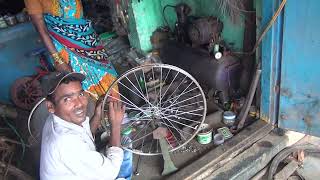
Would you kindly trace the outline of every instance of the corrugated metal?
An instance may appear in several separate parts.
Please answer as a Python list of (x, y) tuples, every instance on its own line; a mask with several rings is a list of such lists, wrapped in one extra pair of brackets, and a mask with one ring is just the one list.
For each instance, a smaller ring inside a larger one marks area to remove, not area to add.
[[(278, 113), (279, 91), (280, 71), (281, 53), (282, 31), (282, 15), (281, 13), (270, 29), (262, 42), (262, 52), (261, 57), (262, 65), (261, 88), (261, 117), (262, 119), (271, 123), (276, 123)], [(277, 10), (282, 0), (262, 0), (262, 20), (260, 28), (259, 26), (259, 31), (263, 31)]]
[(302, 1), (296, 0), (289, 0), (285, 8), (284, 20), (283, 41), (281, 72), (280, 108), (279, 111), (279, 126), (285, 128), (313, 135), (320, 136), (320, 19), (320, 1), (316, 0), (306, 0)]

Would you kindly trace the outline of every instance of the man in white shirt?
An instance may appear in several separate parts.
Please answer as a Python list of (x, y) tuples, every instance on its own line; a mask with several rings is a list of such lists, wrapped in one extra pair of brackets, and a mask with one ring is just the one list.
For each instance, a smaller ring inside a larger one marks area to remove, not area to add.
[[(46, 103), (49, 111), (51, 114), (47, 119), (43, 129), (42, 136), (40, 167), (40, 176), (41, 180), (80, 180), (117, 179), (123, 159), (123, 151), (120, 147), (120, 128), (124, 113), (124, 106), (119, 102), (111, 101), (109, 105), (109, 121), (111, 125), (111, 135), (109, 143), (110, 146), (105, 154), (98, 153), (95, 148), (93, 136), (100, 124), (101, 116), (101, 104), (96, 107), (95, 113), (90, 121), (86, 114), (88, 102), (88, 97), (81, 87), (81, 83), (86, 77), (80, 73), (60, 72), (53, 72), (44, 78), (42, 84), (47, 101)], [(131, 172), (129, 176), (124, 178), (130, 179)]]

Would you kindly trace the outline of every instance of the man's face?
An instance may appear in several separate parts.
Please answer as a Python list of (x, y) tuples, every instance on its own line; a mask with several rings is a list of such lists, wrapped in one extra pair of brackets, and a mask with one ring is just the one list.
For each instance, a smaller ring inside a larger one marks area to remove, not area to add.
[(84, 91), (83, 90), (79, 81), (72, 81), (67, 84), (62, 84), (56, 89), (54, 97), (54, 105), (52, 102), (48, 101), (47, 105), (49, 110), (49, 112), (53, 113), (62, 119), (67, 121), (81, 126), (82, 122), (86, 121), (85, 120), (88, 102), (88, 98)]

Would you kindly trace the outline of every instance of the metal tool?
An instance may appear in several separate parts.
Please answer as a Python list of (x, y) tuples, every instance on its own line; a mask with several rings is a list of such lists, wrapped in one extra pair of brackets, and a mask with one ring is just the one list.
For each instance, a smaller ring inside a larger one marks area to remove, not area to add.
[(260, 64), (258, 64), (258, 65), (255, 72), (252, 83), (251, 83), (248, 94), (247, 95), (245, 103), (238, 117), (239, 121), (237, 128), (238, 131), (243, 128), (244, 125), (247, 117), (248, 115), (249, 110), (253, 100), (253, 98), (255, 94), (262, 71), (260, 68)]
[(164, 167), (162, 173), (163, 176), (167, 175), (179, 169), (177, 168), (176, 168), (171, 158), (169, 153), (168, 148), (169, 147), (167, 142), (165, 139), (165, 138), (167, 134), (167, 129), (165, 128), (160, 127), (153, 131), (153, 135), (154, 139), (158, 139), (160, 143), (160, 146), (162, 153), (164, 161)]
[(142, 156), (138, 155), (138, 158), (135, 171), (134, 170), (134, 175), (137, 176), (139, 176), (140, 175), (139, 170), (140, 159), (141, 157)]

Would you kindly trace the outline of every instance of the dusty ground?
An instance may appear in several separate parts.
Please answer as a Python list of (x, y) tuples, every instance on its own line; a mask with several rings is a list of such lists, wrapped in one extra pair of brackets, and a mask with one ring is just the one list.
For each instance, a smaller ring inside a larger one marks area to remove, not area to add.
[[(196, 159), (204, 155), (208, 151), (214, 147), (213, 143), (211, 143), (207, 145), (202, 145), (197, 142), (198, 141), (192, 140), (190, 143), (174, 152), (170, 153), (172, 160), (177, 168), (180, 168), (191, 163)], [(162, 156), (140, 156), (139, 170), (139, 175), (133, 175), (133, 180), (153, 180), (164, 179), (161, 175), (163, 168), (163, 161)], [(134, 173), (136, 171), (138, 156), (134, 155), (134, 165), (133, 169)]]
[[(213, 148), (216, 146), (212, 143), (205, 145), (200, 144), (193, 138), (187, 145), (171, 153), (170, 154), (173, 162), (177, 168), (181, 168), (191, 163), (195, 160), (204, 155)], [(133, 175), (133, 180), (153, 180), (164, 179), (161, 175), (163, 168), (163, 160), (162, 156), (141, 156), (140, 159), (138, 171), (139, 171), (139, 175)], [(206, 117), (205, 122), (206, 123), (210, 124), (213, 129), (216, 129), (225, 125), (221, 124), (222, 112), (216, 112), (211, 114)], [(138, 156), (134, 154), (133, 168), (133, 172), (136, 172), (137, 166)]]

